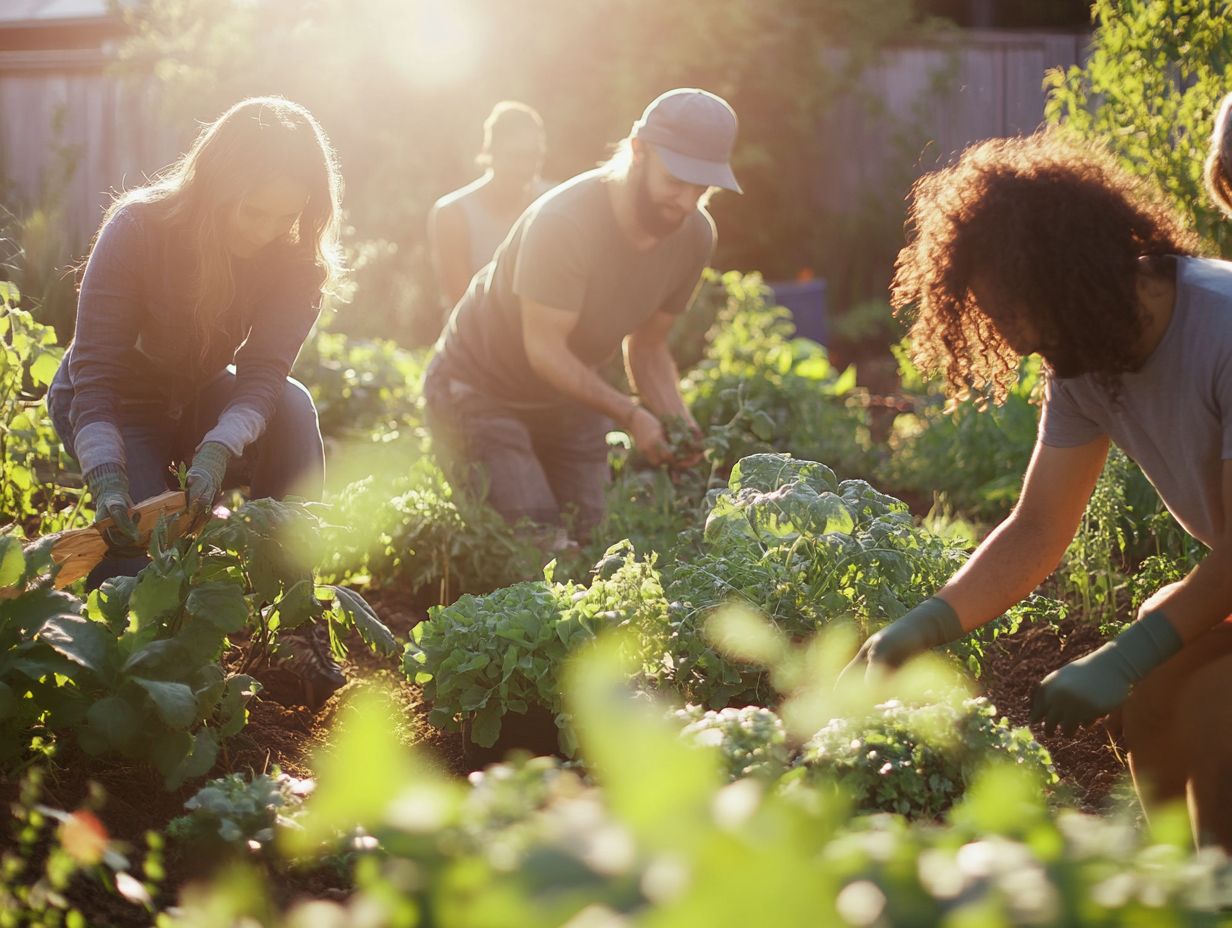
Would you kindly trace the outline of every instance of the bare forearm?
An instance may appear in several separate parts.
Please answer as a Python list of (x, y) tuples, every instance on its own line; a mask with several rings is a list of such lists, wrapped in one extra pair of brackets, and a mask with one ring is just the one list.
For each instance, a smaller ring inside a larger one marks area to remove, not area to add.
[(1162, 588), (1144, 602), (1139, 611), (1140, 615), (1161, 609), (1184, 642), (1190, 642), (1232, 614), (1232, 551), (1221, 547), (1212, 550), (1208, 556), (1182, 580)]
[(626, 345), (625, 355), (626, 369), (631, 383), (645, 405), (660, 418), (679, 417), (692, 423), (692, 418), (680, 393), (678, 370), (666, 344), (646, 346), (631, 339)]
[(1034, 591), (1056, 569), (1069, 539), (1051, 535), (1046, 529), (1011, 517), (991, 532), (969, 560), (937, 594), (954, 609), (964, 630), (969, 631), (991, 621)]
[(604, 381), (600, 375), (581, 361), (566, 347), (562, 345), (550, 351), (528, 353), (531, 366), (539, 376), (566, 396), (613, 419), (620, 427), (625, 427), (636, 404), (631, 398)]

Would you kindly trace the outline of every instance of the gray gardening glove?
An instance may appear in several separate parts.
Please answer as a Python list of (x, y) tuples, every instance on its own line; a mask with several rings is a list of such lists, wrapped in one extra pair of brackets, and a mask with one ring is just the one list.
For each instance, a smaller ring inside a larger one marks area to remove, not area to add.
[(84, 476), (95, 505), (95, 522), (110, 521), (109, 525), (103, 526), (101, 532), (108, 545), (109, 554), (121, 557), (133, 557), (144, 553), (145, 549), (141, 541), (139, 527), (131, 512), (133, 505), (127, 475), (124, 467), (116, 462), (96, 466)]
[(872, 671), (876, 667), (896, 668), (918, 654), (962, 637), (965, 633), (953, 608), (943, 600), (933, 597), (919, 604), (897, 620), (868, 638), (857, 654), (840, 675), (840, 681), (852, 673)]
[(211, 441), (203, 443), (194, 456), (187, 474), (187, 500), (190, 525), (195, 529), (208, 520), (214, 504), (222, 488), (222, 482), (232, 453), (222, 443)]

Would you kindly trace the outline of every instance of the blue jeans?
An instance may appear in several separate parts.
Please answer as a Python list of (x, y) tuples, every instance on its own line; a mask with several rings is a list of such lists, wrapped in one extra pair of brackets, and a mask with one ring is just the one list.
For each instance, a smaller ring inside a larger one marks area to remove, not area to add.
[(477, 495), (486, 490), (486, 501), (510, 523), (526, 518), (542, 525), (561, 525), (570, 515), (573, 538), (585, 542), (603, 515), (606, 489), (610, 479), (606, 434), (612, 427), (608, 418), (577, 403), (530, 409), (511, 406), (453, 377), (439, 356), (432, 361), (425, 376), (424, 393), (428, 425), (437, 447), (438, 457), (452, 483)]
[[(131, 497), (138, 502), (179, 486), (172, 471), (177, 462), (189, 463), (204, 434), (214, 426), (232, 398), (236, 384), (236, 375), (227, 369), (205, 385), (176, 418), (160, 403), (119, 402), (119, 429), (124, 442)], [(320, 500), (324, 479), (324, 450), (315, 407), (307, 388), (288, 377), (277, 410), (263, 433), (228, 469), (225, 487), (248, 485), (251, 497), (281, 499), (291, 495)], [(86, 589), (93, 589), (112, 576), (134, 576), (149, 561), (145, 556), (134, 558), (107, 557), (87, 576)], [(72, 446), (68, 412), (72, 387), (54, 384), (48, 396), (48, 406), (54, 426), (67, 448)]]

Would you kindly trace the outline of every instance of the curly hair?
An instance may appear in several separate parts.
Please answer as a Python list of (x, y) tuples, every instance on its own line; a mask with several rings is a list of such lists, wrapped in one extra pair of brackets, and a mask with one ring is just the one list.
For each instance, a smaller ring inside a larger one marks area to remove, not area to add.
[(1100, 147), (1068, 139), (1053, 129), (1029, 136), (985, 141), (967, 148), (955, 163), (919, 179), (912, 188), (907, 243), (898, 254), (891, 290), (897, 316), (915, 312), (910, 331), (914, 361), (925, 371), (943, 373), (950, 397), (987, 396), (999, 404), (1014, 384), (1021, 358), (971, 292), (973, 277), (1017, 310), (1030, 312), (1033, 325), (1115, 392), (1119, 374), (1131, 369), (1141, 328), (1137, 305), (1136, 283), (1139, 257), (1197, 254), (1198, 240), (1154, 193), (1123, 169)]

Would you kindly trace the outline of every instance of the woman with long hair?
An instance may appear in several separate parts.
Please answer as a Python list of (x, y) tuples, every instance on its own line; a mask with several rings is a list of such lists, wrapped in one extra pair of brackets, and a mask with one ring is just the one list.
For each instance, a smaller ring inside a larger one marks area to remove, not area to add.
[(334, 153), (320, 125), (304, 107), (275, 96), (242, 100), (202, 130), (187, 152), (151, 183), (119, 196), (107, 211), (88, 258), (79, 293), (75, 336), (49, 391), (48, 406), (59, 435), (78, 460), (111, 551), (86, 581), (91, 589), (110, 576), (135, 574), (146, 561), (132, 512), (133, 503), (176, 487), (171, 469), (178, 462), (187, 463), (187, 498), (194, 521), (208, 518), (229, 471), (243, 476), (254, 497), (320, 496), (324, 473), (324, 453), (315, 408), (307, 389), (287, 376), (318, 314), (323, 291), (338, 273), (338, 217), (341, 180)]

